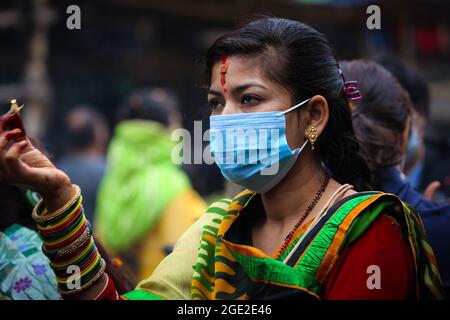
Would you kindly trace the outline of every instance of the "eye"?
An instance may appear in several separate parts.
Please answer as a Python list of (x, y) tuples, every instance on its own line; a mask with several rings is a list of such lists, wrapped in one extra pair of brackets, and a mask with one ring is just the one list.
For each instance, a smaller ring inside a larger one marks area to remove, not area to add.
[(253, 95), (244, 95), (243, 97), (242, 95), (241, 103), (247, 105), (255, 105), (261, 102), (263, 99), (257, 96)]
[(208, 101), (209, 104), (211, 109), (214, 110), (216, 110), (224, 107), (224, 104), (218, 99), (212, 99)]

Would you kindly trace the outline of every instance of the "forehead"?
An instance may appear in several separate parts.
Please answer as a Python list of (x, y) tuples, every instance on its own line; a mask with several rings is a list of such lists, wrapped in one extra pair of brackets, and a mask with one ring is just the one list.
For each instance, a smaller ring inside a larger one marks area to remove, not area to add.
[(230, 56), (225, 59), (220, 59), (213, 65), (211, 77), (211, 86), (220, 85), (221, 71), (222, 71), (223, 63), (227, 64), (226, 79), (228, 84), (229, 83), (247, 81), (269, 81), (263, 75), (260, 64), (258, 63), (258, 59), (242, 56)]

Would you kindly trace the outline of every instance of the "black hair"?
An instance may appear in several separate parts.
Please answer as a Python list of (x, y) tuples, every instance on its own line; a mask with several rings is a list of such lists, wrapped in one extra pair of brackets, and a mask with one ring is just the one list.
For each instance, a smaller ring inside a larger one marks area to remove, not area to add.
[(327, 100), (329, 107), (329, 121), (324, 131), (316, 143), (321, 160), (332, 173), (334, 179), (341, 183), (352, 183), (357, 190), (366, 190), (371, 189), (371, 178), (369, 169), (359, 152), (359, 146), (353, 131), (350, 109), (344, 91), (344, 83), (335, 53), (325, 36), (309, 26), (300, 22), (286, 19), (264, 17), (248, 23), (237, 29), (227, 33), (215, 41), (206, 53), (206, 70), (209, 82), (213, 65), (223, 57), (237, 55), (259, 60), (262, 70), (267, 77), (285, 87), (296, 101), (301, 101), (316, 95), (321, 95)]
[(430, 111), (429, 109), (430, 97), (430, 91), (427, 82), (415, 71), (404, 64), (401, 60), (394, 56), (389, 54), (385, 54), (376, 58), (375, 61), (377, 62), (393, 74), (397, 79), (401, 85), (408, 93), (412, 102), (412, 107), (420, 114), (428, 119)]
[[(95, 127), (102, 125), (107, 127), (107, 123), (106, 120), (102, 114), (95, 110), (95, 108), (87, 105), (80, 105), (70, 111), (66, 118), (65, 129), (65, 142), (68, 148), (75, 151), (79, 151), (91, 146), (95, 140)], [(76, 122), (71, 122), (71, 116), (77, 113), (82, 117)]]
[(4, 184), (0, 184), (0, 231), (2, 231), (9, 227), (13, 224), (18, 224), (27, 227), (31, 229), (36, 229), (36, 225), (31, 217), (31, 213), (33, 208), (27, 200), (25, 196), (25, 192), (18, 187)]
[(118, 115), (118, 121), (135, 119), (155, 121), (165, 126), (169, 126), (171, 112), (178, 112), (178, 102), (174, 94), (166, 89), (155, 87), (148, 87), (137, 89), (131, 93), (119, 110)]
[(396, 79), (390, 72), (375, 62), (362, 60), (347, 61), (341, 63), (344, 75), (358, 82), (358, 86), (363, 98), (352, 103), (354, 129), (362, 150), (363, 155), (373, 174), (377, 187), (381, 187), (384, 183), (379, 173), (380, 169), (400, 164), (404, 156), (402, 149), (402, 142), (405, 130), (411, 115), (411, 101), (409, 96)]

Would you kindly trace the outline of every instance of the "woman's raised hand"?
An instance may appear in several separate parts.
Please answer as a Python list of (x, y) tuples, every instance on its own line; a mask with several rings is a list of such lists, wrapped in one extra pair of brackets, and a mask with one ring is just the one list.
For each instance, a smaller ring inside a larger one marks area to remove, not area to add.
[(34, 147), (26, 135), (18, 111), (0, 116), (0, 182), (32, 190), (38, 193), (43, 197), (47, 207), (50, 212), (57, 209), (65, 204), (75, 192), (68, 176), (63, 172), (55, 167), (52, 163), (44, 154)]

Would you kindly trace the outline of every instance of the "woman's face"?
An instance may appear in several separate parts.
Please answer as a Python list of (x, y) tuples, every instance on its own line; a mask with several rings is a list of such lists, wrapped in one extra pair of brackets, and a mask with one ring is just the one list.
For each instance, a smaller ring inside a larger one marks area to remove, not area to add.
[[(220, 115), (244, 113), (278, 111), (286, 110), (298, 102), (293, 100), (288, 90), (264, 76), (259, 63), (260, 59), (255, 59), (239, 56), (225, 57), (216, 63), (212, 68), (211, 83), (208, 94), (208, 101), (212, 111), (212, 115)], [(291, 148), (296, 148), (302, 145), (305, 140), (306, 121), (302, 121), (302, 116), (305, 112), (297, 110), (286, 114), (287, 140)]]

